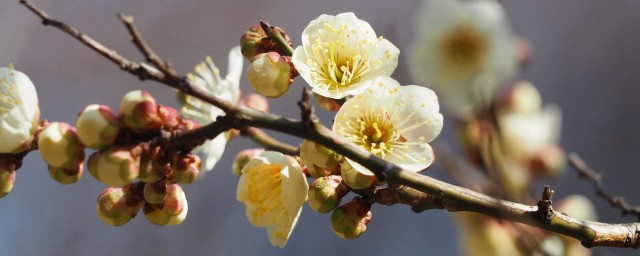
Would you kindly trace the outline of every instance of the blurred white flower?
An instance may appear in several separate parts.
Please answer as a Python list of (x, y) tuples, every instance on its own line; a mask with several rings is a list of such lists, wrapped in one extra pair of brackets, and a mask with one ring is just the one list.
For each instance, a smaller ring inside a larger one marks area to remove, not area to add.
[[(205, 60), (195, 67), (195, 72), (187, 74), (188, 79), (197, 86), (208, 91), (219, 98), (231, 102), (238, 102), (240, 96), (239, 81), (242, 73), (243, 59), (239, 46), (230, 49), (229, 56), (228, 73), (224, 80), (220, 77), (219, 70), (212, 61), (210, 56), (207, 56)], [(225, 114), (221, 109), (190, 96), (185, 96), (185, 105), (182, 109), (182, 113), (202, 125), (206, 125), (216, 120), (217, 117)], [(228, 139), (226, 134), (221, 134), (215, 138), (206, 142), (195, 150), (202, 155), (203, 173), (210, 171), (219, 160), (224, 152)]]
[(352, 13), (342, 13), (335, 16), (323, 14), (316, 19), (310, 22), (303, 32), (302, 37), (302, 45), (297, 47), (292, 57), (292, 62), (305, 81), (313, 88), (313, 92), (329, 98), (339, 99), (349, 95), (355, 95), (363, 92), (368, 84), (366, 82), (378, 76), (390, 76), (397, 66), (399, 51), (392, 43), (382, 37), (378, 38), (369, 24), (365, 21), (359, 19)]
[(301, 212), (303, 204), (307, 201), (309, 187), (301, 167), (296, 161), (278, 152), (268, 151), (253, 157), (243, 168), (237, 189), (237, 200), (244, 203), (246, 208), (246, 215), (250, 223), (259, 227), (266, 227), (271, 244), (280, 248), (285, 246)]
[[(433, 91), (424, 87), (412, 85), (400, 86), (398, 82), (389, 77), (378, 77), (372, 81), (372, 85), (368, 88), (366, 92), (346, 101), (336, 115), (333, 131), (353, 143), (384, 159), (411, 171), (418, 172), (430, 166), (434, 159), (432, 148), (428, 144), (440, 133), (443, 123), (443, 117), (439, 112), (439, 106), (437, 97)], [(368, 175), (373, 175), (370, 171), (353, 161), (346, 158), (353, 168)]]
[(417, 82), (430, 86), (438, 93), (451, 112), (460, 118), (467, 119), (471, 117), (480, 105), (488, 104), (500, 86), (512, 77), (517, 68), (514, 44), (507, 18), (502, 8), (498, 2), (493, 0), (430, 0), (424, 2), (421, 8), (416, 14), (416, 30), (417, 36), (412, 44), (408, 58), (410, 73)]
[(8, 67), (0, 67), (0, 142), (0, 153), (19, 153), (27, 149), (33, 138), (33, 134), (38, 126), (40, 113), (37, 94), (34, 86), (30, 79), (23, 73), (14, 69), (12, 65)]

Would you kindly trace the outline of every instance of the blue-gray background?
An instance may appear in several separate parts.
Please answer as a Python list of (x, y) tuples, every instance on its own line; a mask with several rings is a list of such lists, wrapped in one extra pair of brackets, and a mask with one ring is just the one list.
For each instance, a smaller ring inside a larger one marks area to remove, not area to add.
[[(457, 233), (450, 214), (436, 210), (414, 215), (407, 207), (373, 206), (373, 219), (364, 235), (355, 241), (341, 240), (332, 234), (328, 215), (319, 215), (305, 207), (298, 225), (284, 251), (269, 245), (265, 230), (253, 227), (245, 219), (243, 205), (235, 200), (236, 177), (230, 173), (231, 160), (239, 149), (250, 147), (252, 143), (244, 138), (230, 142), (222, 161), (202, 181), (184, 187), (190, 204), (189, 216), (181, 226), (159, 227), (149, 223), (142, 215), (123, 227), (116, 228), (105, 225), (95, 216), (95, 198), (105, 187), (87, 174), (78, 184), (62, 186), (53, 181), (36, 153), (29, 155), (18, 173), (14, 191), (0, 201), (0, 255), (276, 255), (329, 255), (333, 254), (408, 255), (457, 255)], [(513, 0), (504, 3), (516, 32), (530, 40), (534, 47), (533, 64), (521, 75), (540, 87), (545, 102), (557, 102), (564, 111), (562, 145), (569, 151), (579, 152), (591, 165), (606, 173), (608, 187), (615, 193), (628, 196), (631, 202), (640, 204), (637, 172), (640, 165), (640, 108), (638, 104), (640, 73), (640, 2), (632, 0), (608, 1), (595, 0), (535, 1)], [(401, 49), (400, 64), (394, 75), (402, 84), (410, 84), (404, 56), (412, 35), (411, 17), (420, 1), (339, 1), (284, 0), (264, 1), (146, 0), (34, 0), (54, 17), (69, 23), (130, 58), (141, 61), (140, 55), (127, 40), (129, 36), (116, 16), (119, 11), (134, 15), (138, 26), (157, 52), (170, 61), (183, 74), (209, 53), (225, 75), (228, 50), (237, 43), (241, 33), (259, 19), (265, 19), (286, 29), (296, 44), (300, 42), (300, 34), (309, 21), (324, 13), (333, 14), (352, 10), (359, 18), (369, 21), (378, 34), (390, 39)], [(151, 91), (160, 103), (177, 106), (172, 90), (152, 82), (140, 82), (58, 30), (41, 26), (40, 20), (15, 1), (4, 0), (0, 5), (0, 66), (11, 62), (20, 70), (28, 74), (37, 87), (43, 117), (53, 121), (73, 122), (78, 111), (88, 104), (101, 103), (116, 107), (123, 93), (140, 88)], [(591, 186), (569, 170), (560, 182), (552, 182), (559, 197), (580, 192), (594, 198), (602, 221), (629, 222), (634, 218), (622, 216), (595, 197)], [(297, 82), (285, 98), (271, 101), (272, 111), (282, 115), (295, 117), (299, 116), (295, 103), (303, 83)], [(632, 254), (630, 250), (609, 249), (596, 251), (601, 255)], [(447, 122), (442, 140), (451, 141), (451, 123)], [(447, 179), (443, 171), (431, 168), (428, 175)], [(297, 139), (276, 135), (291, 143), (298, 143)], [(247, 82), (242, 80), (242, 90), (251, 92)], [(326, 124), (332, 120), (328, 113), (322, 116)]]

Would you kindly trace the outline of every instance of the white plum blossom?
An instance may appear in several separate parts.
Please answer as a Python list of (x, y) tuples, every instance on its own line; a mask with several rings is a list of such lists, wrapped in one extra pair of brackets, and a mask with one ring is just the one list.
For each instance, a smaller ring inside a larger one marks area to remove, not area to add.
[(339, 14), (335, 16), (323, 14), (311, 22), (304, 30), (302, 36), (302, 45), (296, 48), (292, 57), (292, 62), (304, 80), (313, 88), (313, 92), (328, 98), (339, 99), (349, 95), (355, 95), (364, 91), (369, 84), (366, 82), (378, 76), (390, 76), (397, 66), (399, 51), (392, 43), (387, 40), (377, 36), (369, 24), (365, 21), (359, 19), (351, 12)]
[(19, 153), (27, 149), (33, 138), (33, 134), (37, 128), (40, 114), (36, 90), (31, 80), (23, 73), (14, 69), (12, 65), (8, 67), (0, 67), (0, 142), (0, 153)]
[(271, 244), (280, 248), (285, 246), (297, 222), (303, 206), (307, 200), (309, 187), (305, 175), (297, 161), (278, 152), (267, 151), (254, 157), (243, 167), (237, 189), (237, 200), (245, 204), (247, 218), (251, 224), (260, 227), (266, 227)]
[[(353, 143), (386, 160), (414, 172), (423, 170), (432, 164), (434, 157), (432, 149), (429, 144), (441, 131), (443, 123), (443, 117), (439, 112), (439, 106), (437, 97), (434, 92), (427, 88), (415, 85), (401, 86), (394, 79), (387, 77), (378, 77), (372, 81), (372, 85), (368, 88), (366, 92), (346, 101), (336, 115), (333, 131)], [(353, 161), (347, 158), (352, 167), (360, 172), (371, 175), (370, 171)]]
[[(188, 76), (189, 81), (219, 98), (231, 102), (238, 102), (240, 96), (239, 81), (242, 73), (243, 59), (239, 46), (230, 49), (229, 56), (228, 73), (224, 80), (220, 77), (219, 70), (214, 64), (208, 55), (205, 60), (195, 67), (194, 73), (189, 73)], [(202, 125), (206, 125), (216, 120), (217, 117), (225, 114), (221, 109), (190, 96), (185, 96), (185, 105), (182, 109), (182, 113)], [(196, 149), (202, 156), (202, 162), (204, 169), (202, 173), (210, 171), (220, 159), (228, 141), (227, 134), (221, 134), (212, 140), (207, 141)]]
[(506, 15), (500, 3), (494, 0), (429, 0), (424, 2), (416, 15), (416, 31), (417, 35), (410, 48), (410, 53), (408, 58), (410, 75), (418, 82), (431, 87), (440, 95), (448, 109), (459, 118), (466, 119), (470, 118), (479, 107), (486, 106), (490, 102), (500, 86), (504, 85), (514, 74), (517, 69), (514, 41)]

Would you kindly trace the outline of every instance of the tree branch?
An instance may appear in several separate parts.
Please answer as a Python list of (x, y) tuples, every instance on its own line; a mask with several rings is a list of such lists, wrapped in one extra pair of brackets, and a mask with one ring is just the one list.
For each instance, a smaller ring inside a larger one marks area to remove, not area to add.
[[(218, 107), (228, 114), (230, 126), (237, 128), (250, 126), (270, 129), (314, 141), (361, 164), (375, 173), (379, 180), (386, 181), (392, 186), (402, 185), (424, 193), (433, 200), (432, 206), (450, 211), (470, 211), (522, 223), (579, 239), (586, 247), (597, 246), (624, 247), (637, 248), (640, 243), (640, 223), (610, 224), (578, 220), (550, 209), (552, 216), (548, 219), (540, 217), (538, 207), (521, 204), (495, 198), (419, 174), (404, 170), (398, 166), (384, 160), (345, 140), (317, 122), (311, 129), (303, 122), (240, 106), (221, 100), (187, 81), (184, 77), (163, 73), (151, 67), (130, 61), (66, 24), (55, 20), (26, 0), (19, 1), (41, 18), (44, 25), (51, 25), (69, 34), (84, 44), (118, 65), (124, 70), (143, 79), (148, 79), (160, 82)], [(426, 200), (421, 193), (406, 193), (409, 199), (402, 197), (401, 201), (411, 202), (413, 196), (416, 201)], [(212, 132), (206, 136), (211, 138), (218, 134)]]
[(632, 205), (627, 202), (624, 197), (620, 196), (616, 196), (611, 194), (604, 189), (603, 178), (602, 174), (596, 171), (591, 168), (575, 153), (571, 153), (569, 156), (569, 161), (572, 166), (578, 171), (580, 177), (590, 180), (596, 188), (596, 194), (608, 202), (612, 206), (617, 208), (621, 210), (622, 215), (633, 215), (640, 218), (640, 207)]
[(270, 136), (260, 129), (255, 127), (246, 127), (240, 130), (241, 135), (251, 138), (254, 142), (268, 150), (278, 151), (284, 154), (291, 155), (299, 155), (299, 148), (285, 143), (277, 140)]

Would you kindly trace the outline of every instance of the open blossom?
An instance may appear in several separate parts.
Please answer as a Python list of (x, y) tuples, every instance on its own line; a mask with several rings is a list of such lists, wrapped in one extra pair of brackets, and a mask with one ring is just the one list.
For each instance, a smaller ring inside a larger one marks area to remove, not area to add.
[(398, 48), (382, 37), (378, 38), (369, 24), (365, 21), (359, 19), (352, 13), (343, 13), (336, 16), (322, 14), (316, 19), (310, 22), (303, 32), (302, 37), (302, 46), (297, 47), (292, 57), (292, 62), (305, 81), (313, 88), (313, 92), (329, 98), (339, 99), (349, 95), (355, 95), (364, 91), (369, 84), (365, 83), (378, 76), (390, 76), (397, 66), (399, 52)]
[[(219, 70), (214, 64), (209, 56), (201, 63), (195, 67), (195, 73), (188, 73), (188, 79), (197, 86), (208, 91), (219, 98), (231, 102), (238, 102), (240, 95), (239, 82), (242, 71), (243, 59), (239, 46), (231, 49), (229, 53), (229, 58), (228, 73), (224, 80), (220, 77)], [(202, 126), (215, 121), (218, 116), (225, 115), (221, 109), (190, 96), (185, 96), (185, 105), (182, 110), (183, 114), (199, 123)], [(205, 172), (210, 171), (222, 156), (228, 140), (226, 134), (221, 134), (215, 138), (206, 142), (195, 150), (202, 154), (202, 164)]]
[(475, 0), (471, 1), (455, 0), (430, 0), (425, 2), (417, 13), (416, 38), (411, 47), (411, 53), (408, 58), (410, 73), (417, 82), (430, 86), (440, 95), (450, 111), (462, 119), (468, 119), (480, 105), (489, 102), (500, 86), (513, 76), (517, 68), (513, 37), (504, 11), (498, 2), (493, 0)]
[[(411, 171), (418, 172), (430, 166), (434, 159), (432, 148), (428, 144), (440, 133), (443, 123), (443, 117), (439, 112), (439, 106), (437, 97), (433, 91), (424, 87), (412, 85), (400, 86), (398, 82), (388, 77), (378, 77), (372, 81), (372, 85), (366, 92), (346, 101), (336, 115), (333, 131), (355, 144), (384, 159)], [(346, 159), (352, 167), (357, 170), (371, 175), (370, 171), (353, 161)]]
[(23, 73), (16, 70), (11, 66), (0, 68), (0, 142), (0, 153), (18, 153), (23, 151), (28, 148), (29, 144), (33, 138), (33, 134), (38, 126), (40, 112), (38, 104), (38, 99), (34, 85), (28, 77)]
[(237, 190), (237, 200), (244, 203), (246, 208), (246, 215), (250, 223), (259, 227), (266, 227), (271, 244), (278, 247), (283, 248), (296, 224), (303, 205), (307, 200), (309, 187), (302, 169), (297, 162), (278, 152), (268, 151), (254, 157), (243, 167)]

